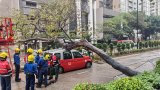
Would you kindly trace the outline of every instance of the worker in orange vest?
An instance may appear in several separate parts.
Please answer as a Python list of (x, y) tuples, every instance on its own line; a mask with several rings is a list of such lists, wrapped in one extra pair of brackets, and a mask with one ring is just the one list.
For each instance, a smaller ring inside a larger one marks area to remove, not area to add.
[(1, 52), (3, 53), (0, 53), (0, 70), (1, 84), (1, 90), (11, 90), (11, 81), (12, 71), (8, 61), (6, 60), (8, 56), (9, 55), (5, 52)]

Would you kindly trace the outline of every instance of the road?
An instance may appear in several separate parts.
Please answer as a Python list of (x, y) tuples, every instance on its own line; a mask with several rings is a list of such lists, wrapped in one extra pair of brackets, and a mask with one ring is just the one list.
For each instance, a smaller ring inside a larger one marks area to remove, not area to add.
[[(103, 64), (98, 64), (94, 63), (92, 68), (88, 69), (84, 69), (70, 72), (65, 73), (60, 75), (59, 78), (58, 82), (47, 87), (48, 88), (36, 89), (37, 90), (72, 90), (72, 89), (76, 84), (81, 83), (87, 82), (90, 83), (106, 83), (114, 79), (118, 76), (118, 77), (121, 76), (121, 72), (118, 71), (114, 69), (109, 65), (105, 63)], [(157, 59), (158, 58), (160, 58), (160, 50), (154, 50), (156, 51), (151, 51), (142, 53), (125, 56), (124, 56), (113, 58), (117, 61), (124, 65), (128, 66), (133, 69), (135, 69), (139, 71), (149, 70), (153, 69), (154, 65), (153, 65)], [(22, 82), (18, 83), (15, 83), (14, 78), (12, 78), (12, 90), (25, 90), (25, 76), (22, 72), (20, 75), (21, 79), (22, 77)]]

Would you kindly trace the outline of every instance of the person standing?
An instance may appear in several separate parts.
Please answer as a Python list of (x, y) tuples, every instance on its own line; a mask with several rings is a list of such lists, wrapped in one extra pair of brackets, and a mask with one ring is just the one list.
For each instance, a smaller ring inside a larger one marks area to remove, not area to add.
[[(52, 57), (50, 61), (50, 71), (49, 80), (50, 80), (52, 81), (49, 83), (53, 83), (57, 81), (58, 77), (59, 70), (56, 69), (58, 69), (57, 65), (60, 63), (57, 61), (57, 56), (56, 55), (52, 55)], [(55, 76), (54, 80), (52, 80), (50, 79), (54, 79), (53, 78), (54, 74)], [(57, 73), (57, 71), (58, 71), (58, 72)]]
[[(43, 80), (44, 80), (45, 83), (45, 87), (49, 86), (48, 85), (47, 74), (48, 76), (48, 60), (50, 59), (50, 55), (48, 54), (47, 54), (43, 57), (45, 58), (41, 58), (38, 63), (39, 72), (38, 81), (37, 88), (41, 88)], [(44, 79), (43, 78), (44, 75)]]
[(52, 60), (53, 58), (53, 65), (55, 72), (55, 76), (54, 83), (57, 82), (59, 73), (59, 66), (60, 64), (58, 56), (57, 58), (56, 55), (53, 55)]
[(0, 53), (0, 70), (1, 84), (1, 90), (11, 90), (11, 81), (12, 71), (8, 61), (6, 60), (8, 56), (9, 55), (5, 52), (1, 52), (3, 53)]
[(41, 57), (43, 57), (43, 53), (42, 49), (39, 49), (37, 52), (37, 54), (35, 58), (35, 63), (39, 64), (38, 63)]
[(22, 80), (19, 78), (20, 66), (20, 50), (21, 49), (17, 48), (15, 49), (15, 53), (13, 57), (14, 58), (15, 72), (16, 73), (15, 76), (15, 80), (16, 82), (20, 82)]
[(33, 55), (29, 55), (28, 57), (28, 61), (25, 65), (24, 68), (24, 72), (26, 75), (26, 89), (24, 90), (30, 90), (31, 87), (31, 90), (34, 90), (35, 82), (35, 76), (37, 73), (37, 64), (34, 63), (34, 56)]
[(30, 49), (27, 49), (27, 53), (24, 58), (24, 62), (27, 63), (28, 59), (27, 61), (29, 55), (33, 54), (34, 50), (32, 48), (28, 48)]
[[(35, 58), (35, 63), (38, 64), (38, 63), (41, 57), (42, 59), (43, 57), (43, 53), (42, 49), (39, 49), (37, 52), (37, 54)], [(39, 76), (39, 67), (38, 69), (38, 73), (36, 77), (37, 79)]]

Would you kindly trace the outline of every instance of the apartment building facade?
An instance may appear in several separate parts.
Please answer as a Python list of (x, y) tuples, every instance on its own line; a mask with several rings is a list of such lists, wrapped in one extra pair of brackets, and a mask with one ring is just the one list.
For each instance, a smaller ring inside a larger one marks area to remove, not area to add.
[(151, 15), (160, 15), (160, 0), (152, 0), (154, 1), (150, 2), (150, 11)]
[(137, 3), (138, 5), (138, 11), (143, 11), (146, 15), (150, 15), (150, 1), (148, 0), (138, 0), (138, 3), (137, 0), (121, 0), (120, 3), (120, 12), (127, 12), (125, 13), (133, 11), (137, 11)]

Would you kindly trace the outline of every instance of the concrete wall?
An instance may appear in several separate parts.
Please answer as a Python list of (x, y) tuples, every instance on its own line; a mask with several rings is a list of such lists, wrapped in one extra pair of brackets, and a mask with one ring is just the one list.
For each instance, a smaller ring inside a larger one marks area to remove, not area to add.
[(15, 9), (19, 9), (19, 0), (0, 0), (0, 17), (9, 17), (11, 14), (12, 9), (13, 11), (13, 7)]
[(120, 11), (120, 0), (113, 0), (113, 11), (121, 12)]
[(95, 34), (97, 39), (102, 39), (103, 37), (103, 24), (104, 20), (103, 15), (104, 11), (103, 13), (103, 7), (99, 8), (97, 8), (96, 11), (96, 29)]

